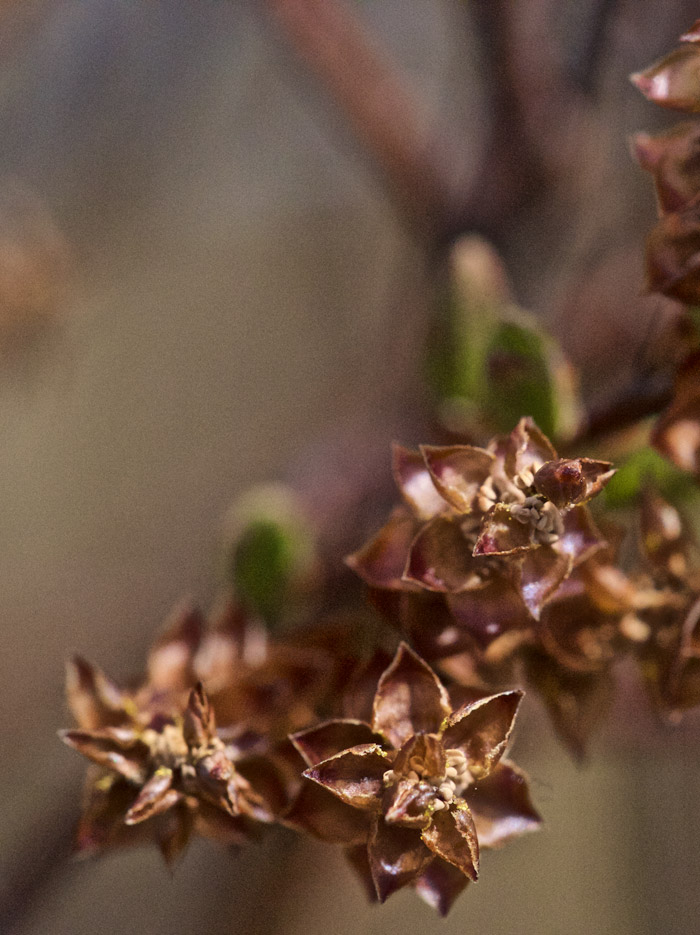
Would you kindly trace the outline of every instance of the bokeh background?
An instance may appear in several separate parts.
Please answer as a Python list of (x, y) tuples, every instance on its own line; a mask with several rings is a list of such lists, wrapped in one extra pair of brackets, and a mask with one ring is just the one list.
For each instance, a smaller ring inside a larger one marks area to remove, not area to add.
[[(354, 508), (366, 477), (387, 472), (389, 440), (419, 441), (425, 410), (420, 366), (442, 274), (438, 247), (455, 226), (489, 235), (504, 256), (519, 302), (543, 316), (580, 370), (586, 402), (593, 407), (641, 387), (664, 355), (671, 307), (642, 295), (642, 238), (655, 217), (651, 187), (627, 155), (627, 135), (665, 122), (627, 82), (627, 75), (665, 53), (698, 15), (697, 5), (679, 0), (524, 0), (520, 3), (455, 0), (4, 0), (0, 5), (0, 478), (3, 727), (0, 732), (0, 930), (17, 935), (296, 933), (480, 932), (484, 935), (685, 933), (694, 930), (699, 909), (697, 819), (700, 808), (697, 732), (687, 728), (668, 737), (647, 723), (633, 685), (584, 769), (572, 764), (534, 702), (525, 707), (514, 755), (529, 771), (545, 828), (484, 859), (483, 876), (442, 923), (409, 892), (370, 908), (335, 851), (282, 834), (234, 855), (197, 842), (171, 877), (152, 851), (111, 855), (96, 863), (66, 859), (84, 765), (54, 735), (68, 721), (62, 698), (62, 660), (76, 649), (121, 679), (139, 670), (145, 650), (172, 604), (188, 593), (207, 607), (219, 586), (217, 556), (222, 518), (231, 500), (251, 483), (290, 477), (308, 495), (319, 484), (318, 506), (339, 546), (355, 534)], [(371, 133), (361, 103), (373, 60), (390, 74)], [(445, 210), (436, 218), (424, 209), (439, 188)], [(416, 160), (401, 161), (404, 143)]]

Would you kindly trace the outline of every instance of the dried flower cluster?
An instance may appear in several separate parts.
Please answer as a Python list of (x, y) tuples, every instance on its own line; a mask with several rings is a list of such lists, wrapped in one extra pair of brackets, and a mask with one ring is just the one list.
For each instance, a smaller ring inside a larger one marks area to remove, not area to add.
[[(88, 775), (83, 814), (76, 839), (79, 852), (152, 839), (172, 864), (194, 833), (228, 844), (239, 844), (255, 836), (261, 826), (276, 821), (348, 847), (353, 865), (371, 881), (371, 892), (382, 901), (409, 882), (425, 900), (444, 914), (469, 880), (477, 878), (479, 845), (491, 846), (537, 826), (540, 820), (530, 802), (523, 774), (503, 759), (521, 693), (511, 692), (453, 710), (446, 691), (431, 669), (404, 643), (378, 682), (370, 723), (355, 719), (329, 720), (311, 727), (333, 682), (337, 662), (321, 646), (327, 634), (307, 633), (304, 646), (266, 641), (260, 631), (231, 607), (206, 631), (198, 614), (187, 610), (178, 613), (150, 654), (147, 679), (132, 692), (119, 689), (99, 670), (76, 658), (68, 667), (68, 699), (80, 727), (63, 732), (63, 740), (94, 763)], [(374, 659), (351, 679), (345, 705), (362, 709)], [(294, 725), (307, 728), (285, 739)]]
[[(369, 587), (370, 604), (394, 628), (376, 626), (370, 646), (355, 638), (363, 614), (350, 588), (343, 621), (326, 615), (339, 606), (337, 593), (317, 601), (313, 624), (300, 628), (298, 607), (285, 637), (273, 636), (254, 613), (283, 628), (286, 592), (267, 587), (258, 567), (248, 594), (227, 599), (208, 621), (190, 607), (178, 610), (149, 654), (146, 675), (132, 688), (122, 688), (80, 658), (68, 665), (68, 702), (78, 726), (62, 733), (64, 741), (91, 761), (76, 848), (83, 853), (144, 840), (155, 842), (169, 863), (179, 857), (193, 834), (239, 845), (275, 822), (341, 846), (371, 899), (383, 900), (408, 885), (442, 915), (479, 872), (480, 852), (539, 826), (524, 774), (504, 756), (525, 686), (540, 695), (565, 746), (580, 758), (614, 695), (614, 666), (624, 656), (634, 656), (657, 710), (669, 720), (700, 704), (700, 551), (680, 508), (643, 477), (633, 490), (625, 538), (603, 514), (596, 525), (590, 508), (615, 475), (609, 461), (559, 455), (532, 418), (524, 417), (512, 431), (484, 443), (393, 448), (393, 475), (402, 499), (382, 528), (346, 562)], [(654, 175), (661, 218), (647, 244), (648, 287), (691, 306), (700, 305), (700, 179), (697, 124), (691, 121), (655, 137), (639, 134), (634, 141), (637, 158)], [(700, 323), (696, 322), (689, 353), (678, 371), (674, 400), (652, 429), (651, 441), (666, 458), (696, 477), (700, 474)], [(633, 79), (646, 96), (666, 106), (700, 114), (700, 20), (677, 51)], [(246, 569), (275, 532), (266, 516), (234, 576), (238, 590), (245, 590)], [(304, 594), (317, 563), (304, 562)], [(288, 588), (286, 565), (275, 577)], [(294, 550), (289, 527), (283, 544)]]
[[(697, 119), (691, 119), (655, 136), (638, 133), (633, 140), (634, 153), (641, 166), (653, 175), (660, 220), (648, 236), (646, 251), (647, 288), (652, 292), (658, 292), (692, 307), (700, 305), (700, 175), (698, 157), (700, 125)], [(656, 425), (652, 436), (653, 444), (666, 456), (684, 470), (700, 475), (700, 340), (695, 332), (692, 337), (690, 350), (678, 371), (673, 401)], [(632, 80), (648, 99), (662, 106), (694, 115), (700, 113), (700, 27), (698, 22), (681, 38), (682, 46), (646, 70), (632, 76)]]

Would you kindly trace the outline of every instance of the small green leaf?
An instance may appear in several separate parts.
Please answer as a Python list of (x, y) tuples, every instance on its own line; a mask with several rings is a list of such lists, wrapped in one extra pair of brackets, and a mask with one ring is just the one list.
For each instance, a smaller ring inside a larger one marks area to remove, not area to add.
[(617, 472), (604, 490), (605, 504), (610, 508), (626, 507), (635, 501), (645, 483), (652, 483), (661, 495), (673, 502), (685, 500), (697, 493), (697, 487), (692, 477), (677, 468), (648, 445), (631, 454), (618, 468)]
[(429, 359), (429, 381), (438, 399), (439, 413), (449, 429), (468, 433), (490, 434), (509, 431), (523, 414), (531, 415), (546, 434), (562, 439), (572, 436), (579, 423), (581, 412), (574, 372), (556, 341), (543, 329), (538, 319), (514, 306), (501, 262), (494, 250), (483, 240), (471, 236), (459, 242), (453, 250), (449, 292), (443, 313), (440, 332)]
[(295, 610), (299, 601), (312, 585), (316, 568), (314, 536), (299, 507), (292, 491), (281, 486), (263, 486), (248, 491), (233, 507), (229, 515), (229, 544), (227, 550), (227, 575), (233, 584), (236, 596), (251, 612), (263, 618), (269, 627), (276, 627)]

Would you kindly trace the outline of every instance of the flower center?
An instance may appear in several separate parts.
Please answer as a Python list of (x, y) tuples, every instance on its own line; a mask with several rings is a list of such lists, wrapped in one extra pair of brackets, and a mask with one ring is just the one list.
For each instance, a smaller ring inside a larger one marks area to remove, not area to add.
[(559, 510), (553, 503), (538, 496), (529, 496), (521, 503), (514, 504), (510, 507), (511, 515), (519, 522), (529, 526), (533, 532), (536, 541), (542, 544), (551, 544), (559, 539), (564, 530), (562, 517)]
[(404, 776), (392, 769), (386, 771), (383, 777), (384, 787), (390, 787), (402, 780), (417, 784), (424, 783), (431, 786), (434, 797), (431, 803), (433, 810), (439, 810), (449, 807), (455, 798), (461, 795), (472, 780), (466, 757), (462, 751), (455, 749), (445, 750), (446, 758), (445, 774), (441, 776), (430, 775), (422, 758), (413, 755), (409, 762), (409, 770)]

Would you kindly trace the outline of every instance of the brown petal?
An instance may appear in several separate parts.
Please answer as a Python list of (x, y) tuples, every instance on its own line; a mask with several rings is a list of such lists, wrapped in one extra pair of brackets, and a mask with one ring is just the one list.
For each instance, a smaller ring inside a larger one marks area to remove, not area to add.
[(349, 844), (366, 842), (369, 834), (370, 824), (369, 813), (345, 802), (320, 785), (310, 781), (304, 781), (290, 809), (281, 818), (282, 823), (297, 830), (308, 833), (326, 842), (340, 844)]
[(481, 530), (473, 551), (473, 556), (508, 555), (536, 548), (537, 544), (534, 540), (529, 526), (517, 520), (512, 514), (509, 506), (503, 503), (498, 503), (486, 513), (482, 522)]
[(323, 786), (343, 801), (357, 808), (364, 809), (378, 809), (383, 791), (383, 775), (391, 767), (387, 756), (378, 744), (365, 744), (354, 747), (328, 759), (304, 771), (303, 775)]
[(470, 446), (457, 445), (445, 447), (421, 446), (421, 451), (434, 482), (435, 486), (444, 499), (459, 513), (469, 513), (474, 508), (479, 489), (489, 476), (494, 460), (493, 454), (487, 450)]
[(423, 831), (421, 836), (426, 845), (439, 857), (453, 865), (473, 881), (478, 878), (479, 854), (479, 845), (472, 815), (466, 803), (458, 799), (454, 807), (434, 813), (431, 825)]
[(371, 587), (405, 590), (411, 587), (402, 580), (410, 547), (418, 527), (417, 522), (406, 510), (396, 508), (388, 521), (371, 540), (356, 552), (346, 557), (345, 563)]
[(107, 773), (92, 766), (89, 770), (85, 788), (83, 811), (75, 835), (75, 854), (88, 856), (110, 846), (136, 844), (149, 839), (149, 832), (142, 829), (127, 827), (124, 823), (124, 817), (135, 798), (137, 789), (122, 777), (112, 773)]
[(163, 631), (149, 654), (147, 666), (149, 684), (156, 691), (175, 691), (189, 689), (196, 680), (193, 666), (193, 662), (201, 637), (204, 622), (200, 611), (186, 601), (175, 608), (165, 623)]
[(159, 816), (156, 826), (155, 833), (158, 846), (166, 865), (171, 869), (184, 854), (193, 833), (195, 820), (193, 809), (189, 807), (185, 801), (182, 801), (173, 808)]
[(529, 626), (533, 619), (525, 606), (522, 598), (510, 582), (503, 578), (497, 577), (490, 581), (482, 588), (449, 595), (447, 599), (450, 610), (462, 630), (466, 630), (483, 650), (505, 633)]
[(477, 779), (487, 776), (494, 768), (505, 751), (512, 729), (517, 710), (523, 695), (522, 691), (511, 691), (488, 697), (462, 707), (451, 716), (443, 733), (443, 744), (446, 749), (459, 749), (465, 754), (470, 772)]
[(586, 506), (576, 506), (563, 515), (564, 530), (553, 546), (555, 551), (564, 556), (569, 556), (574, 568), (585, 561), (606, 545), (593, 521), (590, 511)]
[(446, 916), (456, 899), (469, 883), (469, 879), (454, 865), (436, 857), (422, 874), (414, 881), (414, 888), (421, 899), (442, 916)]
[(614, 473), (609, 462), (584, 458), (580, 459), (558, 459), (547, 462), (535, 473), (533, 484), (536, 490), (560, 508), (566, 507), (585, 502), (600, 492)]
[[(700, 476), (700, 387), (697, 380), (700, 370), (699, 361), (695, 359), (685, 365), (678, 378), (674, 398), (670, 405), (657, 421), (651, 433), (651, 442), (658, 451), (681, 469)], [(700, 302), (700, 286), (696, 302)]]
[(648, 292), (659, 292), (684, 303), (693, 305), (700, 303), (700, 204), (697, 197), (680, 211), (664, 215), (648, 235), (645, 252), (646, 281)]
[(136, 732), (128, 728), (118, 728), (114, 727), (95, 731), (69, 730), (58, 732), (61, 739), (69, 746), (99, 765), (115, 771), (130, 781), (141, 784), (145, 778), (145, 766), (150, 750), (138, 737)]
[(598, 673), (569, 672), (560, 666), (548, 655), (531, 650), (525, 654), (525, 669), (527, 680), (542, 699), (551, 718), (555, 731), (569, 752), (579, 761), (583, 760), (588, 742), (591, 736), (604, 720), (611, 706), (614, 695), (614, 681), (608, 668)]
[(457, 523), (438, 517), (421, 527), (411, 545), (403, 580), (437, 592), (459, 592), (475, 581), (479, 582), (479, 563), (471, 554), (471, 549)]
[(506, 473), (512, 478), (516, 476), (525, 468), (531, 469), (533, 464), (537, 470), (546, 461), (556, 459), (557, 455), (550, 441), (539, 428), (531, 417), (523, 417), (511, 433), (504, 451)]
[(425, 829), (430, 823), (430, 807), (435, 800), (435, 787), (428, 782), (416, 782), (412, 780), (400, 780), (389, 789), (385, 795), (383, 804), (385, 821), (389, 824), (395, 824), (414, 829)]
[(182, 797), (181, 793), (172, 788), (173, 774), (171, 769), (159, 768), (143, 787), (135, 801), (125, 816), (126, 824), (133, 825), (165, 812), (179, 802)]
[(240, 785), (246, 785), (241, 777), (237, 777), (235, 768), (223, 750), (217, 750), (196, 761), (195, 766), (196, 777), (191, 792), (235, 817), (243, 811), (240, 793)]
[(433, 858), (431, 851), (426, 847), (417, 831), (399, 826), (386, 824), (381, 816), (377, 816), (368, 842), (368, 853), (370, 868), (379, 901), (383, 902), (392, 894), (409, 883), (422, 873)]
[(369, 902), (374, 903), (378, 901), (377, 894), (370, 867), (366, 844), (358, 844), (345, 848), (344, 854), (349, 865), (362, 887)]
[(367, 723), (357, 720), (330, 720), (318, 726), (302, 731), (290, 736), (294, 745), (309, 766), (313, 766), (352, 747), (369, 744), (380, 745), (382, 738), (377, 735)]
[(426, 521), (448, 510), (448, 505), (437, 490), (432, 477), (420, 452), (407, 449), (395, 443), (392, 447), (392, 468), (395, 481), (404, 499), (417, 519)]
[(685, 555), (690, 539), (681, 516), (674, 506), (648, 487), (642, 493), (639, 515), (642, 544), (646, 557), (657, 567), (662, 568), (680, 578), (684, 577), (687, 567)]
[(251, 838), (254, 825), (249, 819), (242, 815), (235, 816), (208, 803), (200, 800), (194, 813), (194, 830), (196, 834), (224, 845), (240, 845), (245, 843)]
[(66, 690), (68, 706), (81, 729), (92, 730), (107, 726), (114, 726), (127, 719), (123, 708), (124, 696), (117, 686), (106, 677), (103, 672), (80, 657), (76, 656), (66, 663)]
[(700, 42), (700, 19), (697, 19), (689, 30), (680, 37), (680, 40), (684, 42)]
[(523, 601), (533, 617), (538, 618), (543, 607), (547, 600), (552, 597), (571, 572), (573, 565), (572, 557), (550, 546), (542, 546), (524, 556), (518, 571), (518, 582)]
[(700, 162), (697, 157), (700, 146), (700, 125), (694, 120), (680, 123), (661, 133), (653, 136), (645, 133), (638, 133), (632, 138), (633, 153), (642, 167), (653, 174), (660, 210), (664, 213), (679, 211), (695, 197), (700, 190)]
[(593, 603), (586, 592), (573, 594), (563, 597), (558, 596), (545, 607), (536, 630), (537, 637), (544, 648), (557, 662), (565, 668), (580, 672), (597, 672), (614, 660), (620, 641), (617, 615), (611, 617), (604, 613)]
[[(371, 720), (374, 696), (379, 679), (391, 661), (391, 656), (382, 649), (377, 649), (369, 659), (355, 668), (349, 680), (345, 684), (342, 700), (342, 712), (346, 719), (367, 721)], [(410, 595), (389, 595), (398, 598), (410, 597)], [(373, 592), (386, 594), (390, 592)]]
[(187, 746), (194, 749), (207, 746), (215, 735), (215, 723), (214, 714), (207, 695), (200, 681), (189, 695), (188, 704), (183, 716), (183, 733)]
[(411, 736), (420, 732), (436, 732), (444, 719), (451, 713), (448, 694), (431, 668), (405, 644), (401, 643), (391, 664), (381, 677), (375, 697), (372, 725), (373, 729), (386, 737), (397, 749)]
[(465, 794), (472, 813), (480, 846), (484, 848), (497, 847), (509, 839), (537, 829), (541, 823), (541, 819), (531, 802), (525, 774), (509, 761), (502, 759), (492, 773), (487, 777), (470, 786)]
[(692, 113), (700, 113), (700, 51), (694, 44), (688, 44), (676, 50), (644, 71), (631, 75), (630, 79), (648, 99), (662, 106)]

